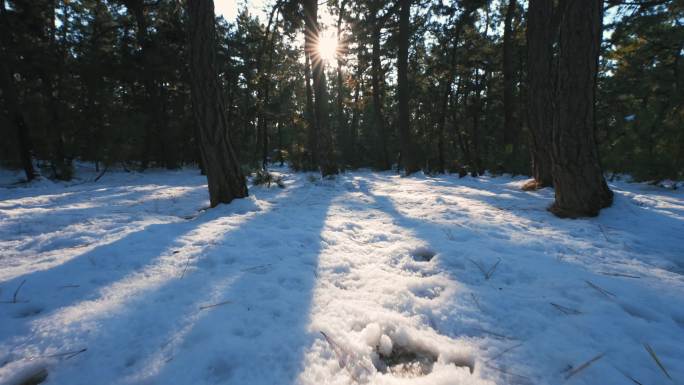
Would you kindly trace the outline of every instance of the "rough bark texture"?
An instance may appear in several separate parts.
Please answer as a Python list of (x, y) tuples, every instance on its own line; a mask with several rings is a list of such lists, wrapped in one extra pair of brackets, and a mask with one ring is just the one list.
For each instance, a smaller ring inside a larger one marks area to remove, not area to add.
[(556, 87), (557, 112), (554, 117), (552, 136), (552, 168), (553, 181), (556, 193), (555, 201), (550, 210), (555, 214), (562, 217), (598, 216), (600, 209), (611, 205), (613, 196), (605, 181), (600, 164), (595, 136), (594, 104), (596, 80), (601, 39), (603, 5), (601, 0), (584, 1), (572, 0), (565, 0), (560, 3), (563, 10), (560, 27), (560, 48), (558, 74), (558, 81)]
[(398, 77), (398, 114), (401, 145), (401, 162), (406, 175), (412, 174), (420, 169), (416, 160), (416, 149), (413, 143), (410, 127), (409, 96), (408, 71), (408, 54), (410, 30), (409, 20), (410, 18), (410, 0), (400, 0), (399, 40), (398, 59), (397, 65)]
[(378, 18), (380, 3), (378, 0), (372, 0), (369, 21), (369, 23), (372, 27), (372, 43), (371, 66), (371, 81), (373, 108), (373, 116), (374, 124), (377, 130), (378, 138), (380, 146), (380, 156), (379, 169), (383, 170), (387, 170), (391, 167), (387, 145), (387, 135), (382, 110), (382, 104), (381, 71), (382, 73), (380, 54), (380, 39), (382, 23)]
[(553, 44), (557, 34), (557, 24), (554, 13), (554, 2), (547, 0), (530, 0), (528, 8), (527, 33), (528, 97), (527, 110), (530, 136), (529, 141), (534, 182), (525, 186), (529, 189), (548, 187), (552, 185), (550, 148), (551, 148), (551, 131), (553, 123), (553, 58)]
[(221, 203), (230, 203), (233, 199), (244, 197), (248, 194), (245, 179), (242, 173), (231, 144), (226, 115), (216, 70), (214, 9), (213, 0), (188, 0), (189, 29), (191, 90), (194, 117), (199, 129), (201, 154), (207, 175), (211, 206), (214, 207)]
[(509, 0), (505, 17), (503, 41), (503, 83), (504, 87), (503, 94), (504, 120), (504, 124), (503, 139), (506, 146), (513, 144), (513, 139), (515, 135), (514, 108), (515, 103), (514, 96), (514, 73), (512, 47), (512, 42), (513, 28), (512, 23), (513, 17), (517, 3), (516, 0)]
[[(330, 127), (330, 121), (328, 111), (328, 100), (326, 80), (323, 61), (317, 49), (308, 52), (310, 57), (313, 81), (314, 105), (316, 121), (318, 128), (318, 165), (322, 176), (336, 175), (339, 172), (335, 158)], [(306, 35), (309, 39), (309, 45), (313, 41), (318, 41), (319, 37), (319, 31), (317, 19), (317, 11), (318, 5), (317, 0), (304, 0), (305, 20)]]

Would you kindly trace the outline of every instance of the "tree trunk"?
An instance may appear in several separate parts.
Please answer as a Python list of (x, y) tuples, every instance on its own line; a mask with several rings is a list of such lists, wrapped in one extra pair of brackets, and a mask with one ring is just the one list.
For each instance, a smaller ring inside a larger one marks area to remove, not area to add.
[(550, 147), (551, 149), (551, 131), (553, 123), (553, 87), (554, 61), (553, 46), (557, 32), (557, 25), (553, 2), (548, 0), (530, 0), (528, 8), (527, 33), (527, 64), (528, 100), (527, 105), (529, 132), (529, 143), (532, 162), (532, 175), (534, 179), (533, 183), (527, 185), (525, 189), (534, 189), (552, 186)]
[(387, 141), (388, 140), (382, 111), (382, 102), (381, 95), (382, 91), (381, 84), (381, 74), (382, 70), (380, 56), (380, 39), (382, 24), (377, 18), (379, 10), (379, 0), (372, 0), (369, 23), (372, 27), (371, 79), (373, 110), (373, 121), (378, 135), (378, 139), (380, 146), (380, 157), (379, 170), (387, 170), (391, 167), (388, 150)]
[[(351, 149), (350, 142), (350, 138), (346, 137), (348, 133), (347, 124), (347, 118), (344, 109), (344, 89), (342, 63), (342, 56), (338, 54), (337, 61), (337, 96), (336, 100), (337, 114), (337, 131), (344, 140), (339, 142), (343, 143), (344, 162), (348, 162), (353, 150)], [(340, 4), (337, 25), (337, 37), (338, 41), (341, 41), (342, 26), (342, 22), (344, 15), (344, 9), (346, 5), (346, 0), (342, 0)]]
[(515, 105), (514, 94), (514, 75), (512, 45), (513, 40), (512, 36), (514, 32), (512, 25), (513, 16), (517, 5), (516, 0), (509, 0), (505, 17), (503, 41), (503, 94), (504, 122), (503, 141), (505, 148), (505, 152), (508, 156), (512, 149), (513, 139), (515, 135), (514, 109)]
[(196, 123), (199, 127), (201, 155), (207, 175), (211, 207), (247, 196), (248, 192), (244, 178), (231, 144), (227, 120), (216, 68), (216, 57), (214, 5), (212, 0), (188, 0), (189, 32), (191, 89), (193, 112)]
[(420, 169), (416, 160), (416, 150), (410, 129), (409, 94), (410, 93), (408, 81), (408, 56), (410, 29), (409, 21), (410, 17), (410, 0), (400, 0), (399, 44), (397, 68), (398, 74), (398, 114), (401, 143), (401, 160), (405, 175), (410, 175)]
[(311, 68), (310, 51), (314, 45), (307, 43), (309, 37), (305, 37), (305, 70), (306, 92), (306, 111), (305, 111), (308, 123), (308, 144), (310, 156), (309, 163), (310, 169), (315, 169), (318, 157), (318, 126), (314, 110), (313, 92), (311, 74)]
[[(0, 60), (0, 88), (2, 91), (2, 96), (9, 119), (14, 125), (15, 130), (19, 147), (19, 151), (20, 161), (25, 173), (27, 181), (31, 181), (37, 176), (32, 163), (31, 152), (30, 134), (23, 115), (20, 109), (17, 92), (14, 83), (13, 75), (8, 65), (5, 60)], [(7, 53), (3, 51), (3, 56)], [(0, 49), (5, 51), (1, 46)]]
[(334, 154), (328, 109), (328, 100), (326, 80), (323, 61), (318, 52), (311, 44), (318, 41), (319, 37), (319, 31), (317, 17), (318, 0), (305, 0), (304, 4), (305, 14), (305, 25), (306, 29), (305, 33), (309, 41), (309, 54), (311, 62), (313, 82), (315, 116), (318, 127), (318, 166), (323, 177), (339, 173)]
[(595, 134), (595, 91), (601, 40), (603, 5), (602, 0), (582, 1), (572, 1), (566, 0), (561, 2), (563, 10), (560, 27), (560, 48), (558, 74), (558, 82), (556, 86), (557, 110), (554, 116), (552, 136), (552, 172), (555, 191), (555, 202), (550, 208), (551, 212), (560, 217), (572, 217), (597, 216), (601, 208), (612, 205), (613, 194), (606, 184), (600, 164)]

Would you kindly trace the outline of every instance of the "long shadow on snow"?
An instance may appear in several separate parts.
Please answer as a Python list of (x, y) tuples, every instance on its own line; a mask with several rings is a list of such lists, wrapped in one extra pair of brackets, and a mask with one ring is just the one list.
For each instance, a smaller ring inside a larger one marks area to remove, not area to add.
[[(272, 208), (227, 233), (218, 246), (205, 253), (191, 266), (183, 279), (171, 279), (136, 297), (128, 298), (122, 307), (98, 320), (96, 329), (76, 340), (90, 350), (54, 374), (54, 379), (79, 378), (79, 383), (90, 384), (95, 377), (114, 378), (123, 375), (132, 383), (205, 383), (268, 384), (276, 377), (280, 383), (293, 383), (300, 372), (304, 349), (316, 338), (306, 331), (320, 248), (320, 237), (330, 202), (338, 192), (324, 187), (315, 187), (307, 197), (291, 191), (287, 199), (279, 200)], [(217, 305), (204, 309), (200, 306)]]
[[(32, 320), (86, 301), (97, 301), (111, 284), (158, 265), (163, 266), (171, 261), (163, 261), (185, 245), (180, 240), (201, 226), (220, 220), (223, 216), (249, 213), (257, 209), (252, 200), (237, 200), (234, 204), (221, 206), (200, 215), (192, 220), (160, 224), (153, 224), (132, 232), (112, 242), (98, 246), (91, 250), (74, 257), (65, 262), (47, 269), (20, 275), (0, 283), (4, 300), (11, 300), (11, 293), (25, 281), (17, 297), (20, 303), (3, 305), (2, 310), (7, 312), (8, 320), (0, 331), (0, 341), (27, 331), (23, 328), (26, 316)], [(175, 264), (183, 266), (188, 259), (180, 252), (175, 259)], [(214, 246), (208, 241), (209, 247)]]

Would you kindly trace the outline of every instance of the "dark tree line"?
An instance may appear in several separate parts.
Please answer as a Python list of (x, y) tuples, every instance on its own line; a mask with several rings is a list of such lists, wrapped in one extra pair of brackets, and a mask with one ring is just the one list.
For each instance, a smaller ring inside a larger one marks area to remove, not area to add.
[[(407, 175), (417, 171), (479, 175), (485, 172), (531, 174), (534, 179), (526, 188), (555, 187), (554, 213), (564, 216), (594, 215), (612, 201), (603, 173), (629, 173), (644, 181), (684, 177), (682, 63), (684, 6), (679, 1), (527, 1), (462, 0), (451, 2), (424, 0), (383, 1), (379, 0), (273, 0), (262, 19), (244, 10), (235, 21), (214, 18), (212, 2), (159, 0), (0, 0), (1, 159), (4, 166), (24, 168), (28, 179), (40, 175), (68, 180), (75, 160), (95, 162), (97, 168), (113, 166), (134, 169), (198, 164), (213, 182), (212, 205), (245, 195), (244, 174), (267, 167), (270, 162), (288, 163), (293, 167), (333, 175), (342, 170), (367, 166), (384, 171), (395, 167)], [(317, 47), (325, 28), (338, 32), (340, 43), (336, 62), (324, 62)], [(324, 5), (333, 16), (320, 18)]]

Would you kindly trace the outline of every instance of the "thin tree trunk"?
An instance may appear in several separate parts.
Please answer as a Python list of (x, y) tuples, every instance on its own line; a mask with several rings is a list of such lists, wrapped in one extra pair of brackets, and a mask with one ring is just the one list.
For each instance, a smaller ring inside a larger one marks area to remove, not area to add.
[(553, 123), (553, 93), (554, 61), (553, 46), (557, 33), (557, 15), (554, 10), (554, 2), (547, 0), (529, 0), (527, 27), (527, 72), (528, 92), (527, 107), (529, 131), (529, 143), (532, 166), (533, 183), (525, 185), (524, 189), (534, 189), (552, 186), (553, 181), (551, 171), (551, 131)]
[[(344, 86), (343, 82), (342, 59), (342, 55), (337, 55), (337, 101), (337, 117), (338, 123), (337, 127), (339, 135), (346, 140), (341, 141), (344, 146), (344, 155), (345, 153), (344, 161), (348, 162), (353, 150), (351, 150), (350, 142), (350, 138), (344, 138), (348, 132), (347, 125), (347, 118), (344, 109)], [(342, 0), (340, 4), (337, 25), (337, 38), (339, 42), (341, 40), (342, 26), (342, 22), (344, 15), (344, 10), (347, 0)]]
[(513, 140), (515, 134), (514, 110), (515, 106), (514, 85), (514, 75), (512, 46), (513, 42), (513, 29), (512, 22), (517, 4), (517, 0), (509, 0), (505, 17), (503, 41), (503, 96), (504, 118), (503, 142), (505, 147), (505, 152), (508, 156), (512, 152)]
[(381, 74), (382, 70), (380, 56), (380, 39), (382, 24), (377, 18), (380, 4), (378, 0), (372, 0), (369, 23), (372, 27), (372, 43), (371, 66), (371, 80), (373, 108), (373, 120), (377, 133), (380, 146), (380, 157), (379, 170), (387, 170), (391, 167), (388, 150), (387, 141), (388, 140), (382, 111), (382, 102), (381, 95), (382, 91), (381, 84)]
[(420, 169), (416, 160), (416, 150), (413, 140), (410, 127), (409, 96), (410, 91), (408, 81), (408, 55), (410, 31), (409, 18), (410, 20), (410, 0), (400, 0), (399, 44), (397, 69), (398, 75), (398, 108), (399, 126), (401, 142), (401, 160), (405, 175), (410, 175)]
[(214, 5), (212, 0), (187, 0), (189, 23), (189, 38), (191, 89), (193, 112), (196, 123), (199, 127), (201, 153), (207, 175), (211, 207), (247, 196), (248, 192), (244, 178), (231, 144), (228, 123), (216, 68), (216, 55)]
[(555, 191), (555, 202), (550, 208), (551, 212), (560, 217), (571, 217), (596, 216), (602, 208), (612, 205), (613, 194), (604, 179), (600, 163), (595, 135), (595, 91), (601, 40), (603, 8), (603, 0), (581, 1), (571, 1), (565, 0), (561, 2), (563, 10), (560, 27), (560, 48), (558, 74), (558, 82), (556, 86), (557, 110), (554, 116), (552, 136), (552, 172)]
[[(312, 81), (309, 49), (313, 48), (305, 48), (305, 70), (306, 92), (306, 115), (308, 123), (308, 145), (310, 154), (309, 165), (310, 169), (315, 169), (318, 157), (318, 127), (314, 111), (314, 107)], [(309, 47), (313, 45), (305, 43), (305, 47)]]

